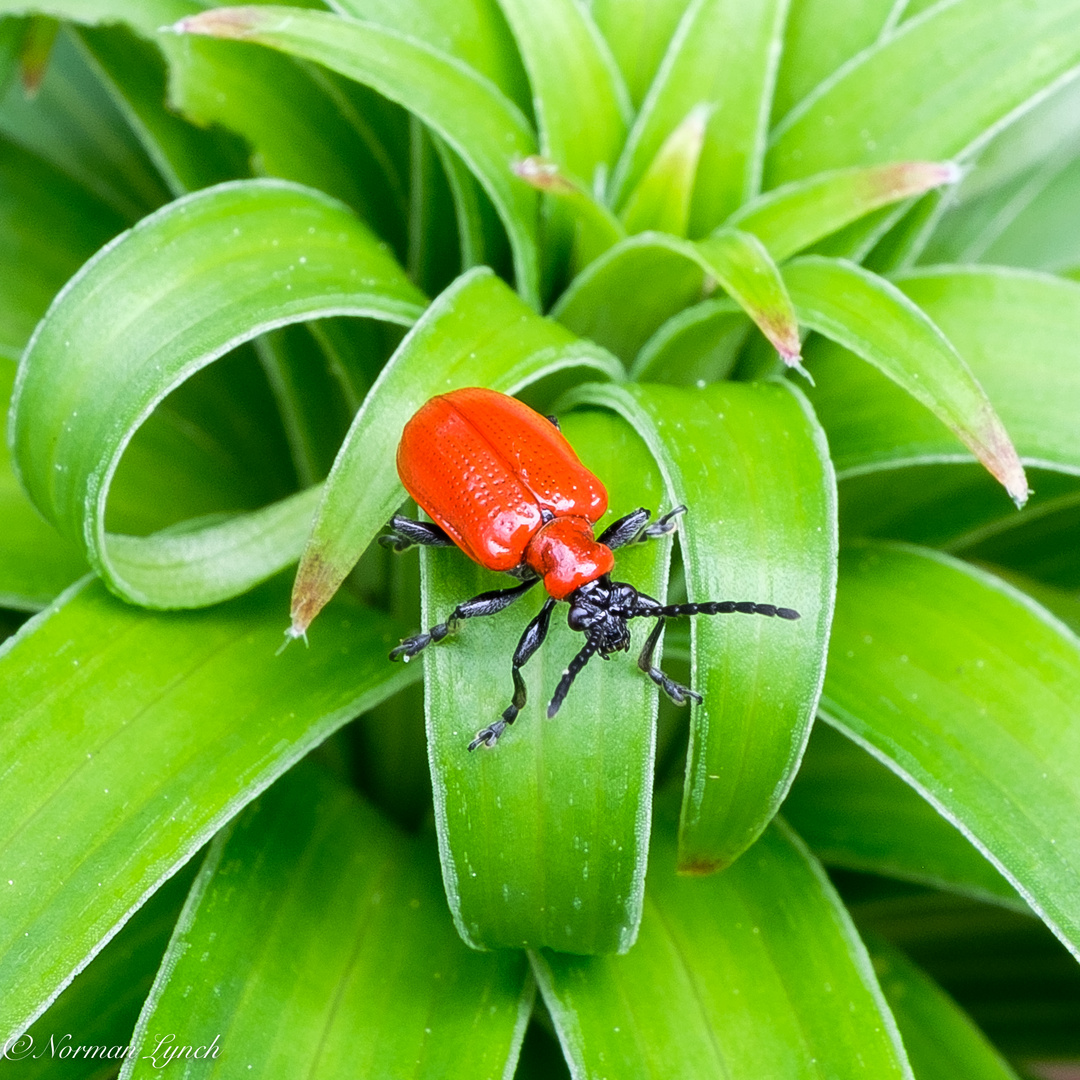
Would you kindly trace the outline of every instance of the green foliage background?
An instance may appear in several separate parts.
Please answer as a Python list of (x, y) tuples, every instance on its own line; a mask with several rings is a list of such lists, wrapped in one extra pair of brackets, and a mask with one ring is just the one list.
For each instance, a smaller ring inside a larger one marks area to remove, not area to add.
[[(10, 405), (0, 486), (0, 1033), (7, 1076), (154, 1076), (166, 1059), (177, 1076), (702, 1077), (1009, 1077), (1080, 1057), (1080, 486), (1080, 0), (753, 0), (346, 0), (229, 9), (192, 0), (0, 0), (0, 390)], [(609, 488), (612, 515), (688, 504), (676, 538), (620, 552), (618, 574), (656, 596), (767, 601), (800, 609), (798, 624), (735, 616), (667, 626), (664, 667), (706, 695), (701, 708), (675, 710), (627, 658), (589, 667), (554, 722), (541, 709), (576, 645), (562, 625), (527, 669), (530, 705), (493, 753), (467, 754), (468, 739), (503, 710), (513, 644), (541, 597), (471, 626), (409, 667), (386, 662), (392, 644), (498, 580), (449, 549), (394, 556), (372, 542), (404, 497), (393, 464), (402, 424), (433, 393), (485, 384), (560, 414), (569, 440)]]

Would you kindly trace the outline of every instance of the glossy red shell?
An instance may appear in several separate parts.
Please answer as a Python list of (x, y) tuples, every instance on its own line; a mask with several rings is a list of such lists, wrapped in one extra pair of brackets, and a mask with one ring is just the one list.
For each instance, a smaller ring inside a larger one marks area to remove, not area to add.
[[(557, 517), (579, 519), (581, 527), (574, 526), (573, 549), (582, 560), (603, 563), (605, 558), (587, 547), (609, 550), (593, 541), (591, 527), (607, 510), (607, 493), (602, 483), (583, 466), (567, 440), (551, 422), (514, 398), (482, 388), (466, 388), (432, 398), (406, 424), (397, 453), (398, 474), (410, 495), (472, 560), (493, 570), (510, 571), (527, 561), (527, 549), (544, 524), (542, 509)], [(552, 552), (553, 533), (528, 562), (543, 558), (553, 571), (561, 560), (560, 583), (567, 581), (567, 554)], [(603, 569), (577, 584), (608, 571)]]

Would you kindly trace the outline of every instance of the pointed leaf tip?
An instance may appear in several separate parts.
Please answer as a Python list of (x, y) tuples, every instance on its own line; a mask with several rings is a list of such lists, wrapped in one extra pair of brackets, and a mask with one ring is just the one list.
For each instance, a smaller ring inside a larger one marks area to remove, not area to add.
[(900, 163), (866, 171), (865, 175), (869, 185), (891, 200), (908, 196), (920, 195), (936, 188), (958, 182), (963, 176), (962, 167), (953, 162), (925, 162), (915, 161)]
[(167, 29), (176, 34), (189, 34), (221, 38), (244, 39), (257, 31), (259, 22), (264, 20), (266, 14), (253, 7), (238, 7), (210, 10), (180, 20)]
[(575, 184), (562, 173), (557, 163), (539, 155), (532, 155), (522, 160), (514, 163), (511, 167), (513, 173), (536, 190), (556, 194), (572, 194), (578, 190)]

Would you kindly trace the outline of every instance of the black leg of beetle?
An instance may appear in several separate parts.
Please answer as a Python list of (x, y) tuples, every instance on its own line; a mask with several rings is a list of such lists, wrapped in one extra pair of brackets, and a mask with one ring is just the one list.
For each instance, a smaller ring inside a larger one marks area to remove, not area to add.
[(546, 415), (546, 417), (555, 427), (555, 428), (561, 432), (561, 426), (557, 416), (550, 414)]
[(391, 660), (404, 658), (406, 662), (417, 655), (430, 644), (438, 642), (456, 631), (461, 620), (494, 614), (509, 606), (537, 584), (538, 579), (534, 579), (508, 589), (490, 591), (479, 595), (457, 606), (446, 621), (435, 626), (427, 631), (403, 640), (389, 655)]
[(395, 514), (387, 525), (389, 531), (379, 537), (379, 543), (401, 553), (414, 545), (443, 547), (454, 546), (454, 540), (437, 524), (417, 521)]
[(651, 632), (638, 659), (638, 665), (667, 695), (677, 705), (684, 705), (689, 698), (701, 704), (703, 699), (701, 695), (688, 687), (676, 682), (653, 664), (653, 656), (663, 628), (664, 620), (661, 616)]
[(514, 722), (527, 701), (527, 691), (520, 670), (541, 646), (549, 630), (551, 613), (556, 603), (554, 599), (549, 598), (536, 616), (527, 626), (520, 639), (512, 660), (512, 675), (514, 683), (514, 692), (511, 704), (506, 709), (499, 720), (478, 732), (467, 748), (472, 751), (482, 744), (492, 748), (507, 726)]
[(687, 510), (685, 506), (678, 506), (649, 526), (650, 511), (642, 507), (612, 523), (601, 535), (598, 540), (613, 550), (617, 548), (654, 539), (672, 532), (676, 526), (675, 519)]
[(559, 710), (576, 677), (586, 665), (591, 657), (598, 651), (598, 645), (588, 640), (585, 645), (572, 660), (565, 671), (548, 706), (547, 715), (549, 719), (554, 717)]

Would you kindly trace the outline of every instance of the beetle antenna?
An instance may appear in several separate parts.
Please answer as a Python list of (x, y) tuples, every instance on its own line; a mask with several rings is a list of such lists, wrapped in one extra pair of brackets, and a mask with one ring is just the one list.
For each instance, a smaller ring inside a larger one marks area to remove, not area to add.
[(647, 616), (674, 616), (704, 614), (710, 615), (738, 613), (777, 617), (787, 620), (796, 620), (801, 617), (799, 612), (792, 609), (765, 603), (726, 601), (677, 604), (663, 606), (656, 610), (644, 611), (640, 613)]
[(564, 672), (548, 707), (547, 714), (549, 719), (554, 717), (560, 708), (576, 677), (585, 666), (593, 655), (598, 651), (599, 645), (589, 639), (584, 646), (572, 660)]

